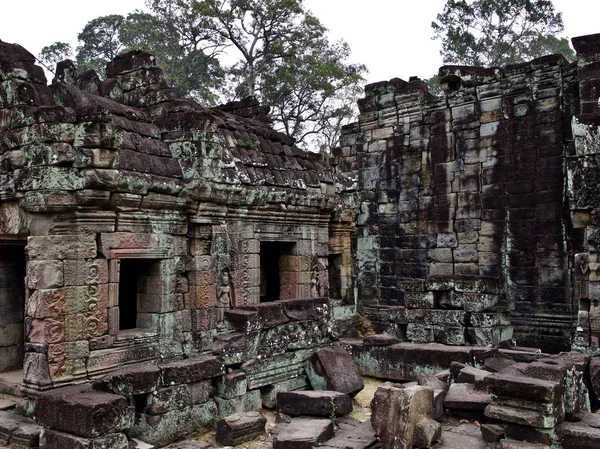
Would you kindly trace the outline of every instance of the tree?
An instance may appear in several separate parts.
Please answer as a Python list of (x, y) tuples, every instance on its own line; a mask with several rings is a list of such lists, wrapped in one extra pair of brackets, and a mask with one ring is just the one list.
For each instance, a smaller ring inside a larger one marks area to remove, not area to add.
[(48, 46), (43, 47), (39, 55), (38, 54), (38, 59), (41, 63), (45, 65), (47, 69), (53, 72), (55, 67), (58, 62), (68, 59), (72, 59), (74, 57), (73, 50), (70, 44), (62, 42), (56, 42)]
[(357, 93), (364, 80), (362, 76), (366, 71), (365, 66), (346, 63), (350, 53), (348, 45), (343, 42), (332, 44), (326, 38), (326, 28), (310, 12), (305, 10), (302, 0), (150, 0), (148, 5), (160, 20), (166, 22), (177, 20), (181, 29), (189, 28), (188, 34), (192, 35), (194, 30), (205, 30), (206, 41), (212, 41), (214, 51), (233, 61), (226, 69), (229, 83), (221, 90), (227, 100), (253, 96), (270, 105), (276, 128), (297, 140), (299, 144), (307, 143), (311, 136), (320, 135), (321, 141), (332, 140), (339, 132), (339, 127), (354, 116), (355, 112), (351, 105), (356, 103)]
[[(434, 38), (443, 41), (441, 54), (445, 63), (479, 66), (499, 66), (528, 60), (545, 54), (566, 51), (568, 44), (566, 39), (559, 39), (554, 36), (563, 31), (562, 13), (555, 11), (551, 0), (448, 0), (442, 13), (437, 15), (437, 21), (432, 23)], [(573, 57), (572, 51), (565, 56)]]
[(80, 44), (77, 48), (77, 63), (80, 68), (91, 68), (102, 74), (104, 71), (106, 63), (125, 50), (125, 46), (120, 37), (120, 30), (125, 20), (123, 16), (119, 15), (109, 15), (107, 16), (99, 17), (88, 22), (78, 37)]
[(364, 80), (362, 76), (367, 70), (363, 65), (349, 63), (350, 48), (344, 42), (330, 43), (326, 36), (326, 28), (303, 5), (303, 0), (146, 0), (151, 13), (135, 12), (125, 17), (115, 15), (100, 17), (89, 22), (79, 36), (77, 59), (80, 66), (94, 67), (100, 74), (107, 62), (123, 51), (138, 49), (146, 50), (156, 56), (158, 65), (164, 69), (173, 86), (209, 106), (214, 105), (217, 100), (234, 100), (253, 95), (261, 102), (271, 105), (276, 128), (303, 144), (323, 145), (337, 138), (340, 126), (355, 116), (354, 105)]
[(320, 149), (333, 147), (337, 142), (342, 126), (356, 115), (354, 107), (359, 96), (362, 92), (363, 75), (366, 71), (365, 65), (345, 63), (351, 51), (346, 43), (340, 42), (332, 45), (325, 38), (292, 57), (284, 58), (275, 66), (273, 71), (265, 74), (262, 90), (264, 101), (272, 106), (272, 115), (278, 129), (296, 140), (299, 145), (310, 143)]
[(208, 39), (208, 34), (197, 22), (194, 18), (188, 17), (194, 22), (190, 22), (175, 15), (170, 16), (170, 20), (163, 20), (155, 15), (140, 12), (136, 12), (128, 15), (120, 31), (120, 36), (127, 50), (139, 49), (147, 51), (155, 55), (158, 64), (165, 72), (172, 85), (179, 90), (181, 94), (191, 97), (207, 105), (216, 105), (219, 100), (219, 90), (224, 81), (224, 72), (216, 56), (220, 48)]
[[(190, 26), (180, 27), (181, 20), (162, 21), (154, 15), (137, 11), (126, 16), (114, 15), (99, 17), (88, 22), (78, 37), (79, 41), (76, 57), (79, 69), (93, 68), (102, 76), (107, 63), (121, 52), (138, 49), (150, 52), (156, 56), (158, 65), (162, 68), (173, 86), (177, 88), (183, 95), (189, 96), (208, 105), (217, 104), (219, 98), (218, 89), (223, 83), (224, 73), (214, 54), (204, 52), (206, 48), (214, 47), (211, 41), (206, 41), (206, 32), (201, 30), (190, 34)], [(71, 47), (67, 44), (56, 42), (42, 50), (39, 59), (44, 63), (53, 66), (59, 61), (73, 57)]]

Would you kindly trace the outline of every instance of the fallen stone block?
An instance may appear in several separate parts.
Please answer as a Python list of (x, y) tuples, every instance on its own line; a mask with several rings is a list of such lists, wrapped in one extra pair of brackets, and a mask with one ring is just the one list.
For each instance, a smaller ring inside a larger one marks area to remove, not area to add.
[(510, 358), (504, 357), (492, 357), (485, 359), (484, 364), (485, 369), (493, 373), (496, 372), (503, 372), (507, 368), (513, 365), (517, 362)]
[(141, 440), (134, 438), (132, 438), (129, 442), (129, 449), (153, 449), (156, 447)]
[(129, 443), (127, 437), (122, 433), (115, 433), (92, 439), (80, 437), (70, 434), (48, 429), (44, 429), (40, 438), (40, 447), (46, 449), (105, 449), (129, 449)]
[(493, 424), (481, 424), (480, 429), (482, 436), (486, 441), (490, 443), (494, 443), (505, 437), (504, 429), (500, 426)]
[(312, 449), (316, 446), (319, 446), (326, 441), (331, 439), (334, 434), (334, 429), (333, 422), (328, 419), (295, 418), (273, 438), (273, 449)]
[(441, 420), (444, 415), (444, 402), (448, 389), (447, 383), (439, 379), (436, 375), (428, 374), (423, 374), (419, 376), (418, 383), (420, 385), (429, 388), (433, 390), (433, 412), (432, 417), (436, 420)]
[(503, 439), (504, 440), (500, 440), (498, 447), (500, 449), (550, 449), (550, 447), (546, 445), (526, 442)]
[(367, 336), (363, 339), (363, 344), (366, 346), (387, 346), (401, 342), (397, 337), (387, 334), (375, 334)]
[(310, 384), (307, 376), (301, 375), (296, 378), (281, 382), (278, 382), (262, 389), (261, 388), (262, 402), (263, 407), (268, 408), (276, 408), (277, 394), (284, 391), (293, 391), (310, 389)]
[(557, 419), (553, 414), (535, 410), (512, 406), (494, 404), (490, 404), (485, 408), (484, 413), (486, 417), (505, 422), (517, 424), (537, 428), (543, 428), (548, 429), (554, 427)]
[(214, 424), (215, 418), (217, 415), (217, 408), (215, 402), (212, 400), (203, 404), (188, 407), (156, 416), (141, 413), (137, 414), (135, 423), (125, 433), (131, 438), (138, 438), (150, 444), (161, 447), (178, 440), (184, 436), (205, 429)]
[(327, 298), (304, 298), (300, 299), (288, 299), (279, 301), (279, 304), (283, 307), (284, 315), (293, 320), (300, 321), (320, 320), (329, 313), (329, 303)]
[(475, 411), (483, 411), (488, 405), (492, 403), (492, 398), (490, 394), (485, 391), (476, 389), (473, 384), (461, 383), (453, 383), (449, 388), (444, 401), (444, 406), (449, 410), (462, 412)]
[(339, 430), (334, 438), (331, 439), (318, 448), (322, 449), (367, 449), (375, 446), (379, 441), (371, 425), (370, 421), (366, 421), (347, 431), (342, 432)]
[(262, 327), (274, 327), (281, 324), (287, 323), (289, 319), (286, 315), (283, 307), (280, 301), (275, 302), (269, 302), (239, 307), (238, 309), (257, 312), (257, 323)]
[(275, 383), (289, 380), (305, 374), (305, 368), (307, 360), (313, 355), (314, 350), (301, 350), (252, 361), (242, 364), (241, 369), (246, 374), (248, 382), (248, 389), (252, 390), (264, 387)]
[(95, 390), (109, 392), (126, 396), (132, 395), (136, 395), (153, 392), (159, 387), (160, 371), (157, 365), (140, 365), (130, 367), (113, 372), (94, 382), (93, 387)]
[(213, 397), (214, 388), (210, 379), (204, 381), (188, 384), (175, 385), (171, 387), (162, 387), (145, 397), (146, 405), (141, 412), (151, 415), (158, 415), (207, 402)]
[(218, 413), (218, 418), (221, 419), (236, 413), (255, 411), (259, 411), (262, 406), (260, 390), (248, 391), (244, 396), (228, 399), (223, 399), (216, 396), (214, 399), (217, 405)]
[(258, 311), (246, 310), (236, 308), (225, 311), (225, 318), (232, 328), (244, 332), (253, 332), (258, 331), (261, 327), (260, 323), (259, 325)]
[(41, 425), (49, 428), (87, 438), (94, 438), (112, 433), (118, 432), (129, 427), (133, 424), (134, 416), (133, 410), (128, 407), (126, 399), (122, 396), (103, 392), (93, 391), (90, 386), (71, 386), (57, 389), (39, 394), (33, 414)]
[(170, 445), (168, 449), (210, 449), (213, 447), (210, 443), (201, 441), (189, 440), (178, 442)]
[(505, 423), (504, 427), (505, 437), (512, 440), (527, 441), (533, 443), (542, 444), (554, 447), (560, 446), (560, 437), (556, 431), (556, 427), (552, 428), (536, 428), (528, 426), (511, 423)]
[(431, 418), (423, 417), (417, 423), (415, 429), (413, 439), (414, 437), (413, 445), (414, 447), (426, 449), (431, 448), (435, 441), (440, 439), (442, 432), (442, 427), (439, 422)]
[(307, 364), (306, 371), (312, 387), (316, 390), (325, 390), (336, 391), (353, 396), (364, 388), (364, 383), (351, 356), (342, 348), (338, 346), (334, 346), (321, 349), (315, 353)]
[(456, 379), (456, 383), (469, 383), (474, 385), (476, 389), (484, 389), (484, 379), (492, 373), (469, 366), (466, 366), (461, 369)]
[(265, 428), (267, 420), (261, 413), (256, 411), (252, 412), (238, 413), (229, 416), (218, 421), (216, 433), (216, 441), (220, 444), (226, 446), (236, 446), (253, 439), (265, 433)]
[(431, 389), (419, 386), (404, 388), (400, 385), (391, 383), (383, 383), (376, 391), (371, 404), (372, 411), (371, 422), (373, 428), (380, 439), (382, 446), (387, 449), (411, 449), (415, 440), (415, 430), (419, 422), (424, 418), (430, 418), (432, 414), (433, 393)]
[(430, 388), (434, 390), (447, 390), (448, 388), (447, 383), (438, 378), (436, 375), (430, 374), (422, 374), (417, 378), (418, 385)]
[(233, 333), (221, 334), (215, 337), (212, 351), (218, 358), (221, 362), (227, 365), (241, 363), (247, 360), (256, 357), (259, 344), (259, 334), (256, 332), (252, 333), (237, 332)]
[(459, 362), (453, 361), (450, 366), (449, 369), (451, 377), (455, 380), (457, 379), (459, 375), (461, 370), (465, 368), (467, 365)]
[(245, 373), (241, 371), (235, 371), (218, 378), (217, 381), (216, 395), (224, 399), (231, 399), (235, 397), (243, 396), (247, 391), (247, 378)]
[(436, 343), (421, 344), (404, 342), (388, 346), (370, 346), (365, 347), (361, 340), (344, 339), (341, 343), (350, 353), (362, 375), (385, 379), (408, 381), (416, 380), (422, 372), (435, 373), (448, 369), (453, 361), (457, 361), (466, 364), (471, 362), (471, 348), (463, 346), (448, 346)]
[(542, 353), (539, 349), (535, 348), (528, 348), (516, 347), (511, 349), (500, 349), (499, 352), (502, 355), (507, 356), (518, 362), (530, 363), (537, 360), (541, 358), (547, 357), (547, 355)]
[(0, 446), (24, 448), (37, 448), (39, 444), (40, 433), (43, 428), (32, 420), (8, 411), (0, 411)]
[(496, 373), (486, 377), (484, 383), (487, 390), (491, 393), (498, 396), (511, 397), (539, 403), (554, 403), (559, 399), (560, 391), (559, 385), (555, 382), (528, 377), (518, 376), (500, 373)]
[(198, 356), (198, 357), (187, 359), (166, 364), (159, 365), (161, 372), (161, 382), (163, 386), (192, 383), (207, 379), (216, 377), (225, 374), (224, 366), (219, 361), (216, 357), (210, 356)]
[(344, 416), (352, 411), (352, 399), (346, 394), (334, 391), (291, 391), (289, 392), (280, 392), (277, 396), (277, 407), (279, 412), (292, 416), (300, 416), (304, 415), (329, 417), (340, 416)]
[(557, 429), (560, 435), (561, 445), (562, 449), (596, 449), (600, 448), (600, 427), (592, 427), (583, 422), (563, 422)]

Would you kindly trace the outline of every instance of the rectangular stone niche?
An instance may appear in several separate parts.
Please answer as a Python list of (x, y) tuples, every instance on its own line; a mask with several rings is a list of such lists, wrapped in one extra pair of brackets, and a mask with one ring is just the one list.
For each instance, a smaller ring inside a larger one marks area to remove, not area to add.
[(25, 301), (25, 244), (18, 242), (9, 242), (9, 244), (0, 241), (0, 372), (11, 371), (21, 369), (23, 365), (24, 349), (23, 329)]
[(146, 337), (159, 331), (155, 327), (155, 315), (161, 312), (167, 292), (164, 288), (162, 262), (170, 257), (170, 252), (167, 248), (139, 249), (134, 250), (122, 249), (110, 251), (109, 272), (109, 280), (111, 287), (109, 291), (109, 302), (111, 306), (108, 315), (109, 333), (116, 337), (116, 341), (142, 337)]
[(271, 302), (283, 299), (293, 299), (298, 297), (298, 291), (299, 283), (297, 277), (298, 267), (292, 262), (298, 257), (293, 254), (295, 243), (289, 242), (282, 242), (260, 241), (260, 302)]

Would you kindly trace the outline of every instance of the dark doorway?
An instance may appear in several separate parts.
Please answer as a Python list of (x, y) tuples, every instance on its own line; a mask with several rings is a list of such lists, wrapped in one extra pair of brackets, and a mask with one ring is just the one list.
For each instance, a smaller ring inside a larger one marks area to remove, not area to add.
[(281, 288), (282, 284), (281, 275), (283, 257), (291, 254), (293, 249), (294, 244), (286, 242), (260, 242), (260, 302), (272, 302), (281, 299)]
[(122, 330), (132, 329), (137, 327), (137, 308), (138, 286), (138, 280), (140, 273), (140, 269), (144, 261), (136, 260), (121, 260), (119, 270), (119, 329)]
[(12, 243), (6, 244), (0, 244), (0, 372), (12, 371), (21, 369), (23, 365), (24, 349), (24, 321), (25, 299), (25, 274), (26, 268), (25, 243)]
[(343, 259), (342, 254), (332, 254), (328, 256), (328, 267), (329, 289), (329, 294), (330, 298), (335, 299), (342, 299), (342, 265)]
[(143, 295), (159, 295), (157, 287), (160, 283), (160, 273), (159, 262), (155, 260), (145, 259), (121, 259), (119, 271), (119, 330), (126, 330), (142, 327), (139, 322), (140, 302)]

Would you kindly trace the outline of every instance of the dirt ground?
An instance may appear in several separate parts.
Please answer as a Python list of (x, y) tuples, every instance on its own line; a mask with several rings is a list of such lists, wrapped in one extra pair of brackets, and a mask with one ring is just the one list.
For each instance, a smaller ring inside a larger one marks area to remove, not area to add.
[[(353, 410), (351, 416), (362, 422), (370, 420), (371, 413), (370, 404), (375, 392), (382, 381), (375, 378), (363, 377), (365, 388), (355, 396)], [(192, 449), (225, 448), (216, 442), (215, 437), (215, 431), (210, 431), (196, 435), (193, 439), (173, 444), (168, 447), (171, 449)], [(272, 430), (276, 423), (276, 410), (262, 409), (261, 413), (267, 418), (267, 423), (266, 427), (267, 433), (263, 436), (259, 437), (252, 441), (236, 446), (236, 449), (271, 449), (272, 445), (268, 433)]]

